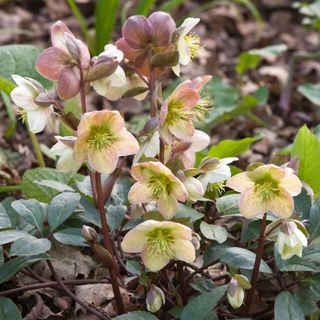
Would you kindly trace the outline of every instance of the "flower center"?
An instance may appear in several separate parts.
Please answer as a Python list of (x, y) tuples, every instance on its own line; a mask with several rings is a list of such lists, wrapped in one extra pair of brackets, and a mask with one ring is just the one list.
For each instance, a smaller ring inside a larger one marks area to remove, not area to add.
[(149, 178), (148, 183), (148, 187), (151, 189), (152, 193), (152, 198), (153, 200), (157, 200), (162, 196), (168, 195), (171, 194), (172, 190), (172, 185), (170, 179), (165, 175), (159, 175)]
[(168, 113), (165, 121), (167, 125), (173, 125), (178, 121), (186, 121), (191, 113), (183, 109), (183, 106), (181, 102), (172, 100), (168, 106)]
[(171, 229), (167, 228), (155, 228), (147, 234), (149, 249), (154, 253), (152, 254), (164, 256), (173, 257), (172, 244), (174, 243), (174, 239), (171, 232)]
[(205, 97), (200, 99), (198, 104), (192, 108), (193, 114), (194, 112), (195, 119), (199, 121), (204, 119), (204, 115), (210, 108), (210, 102), (208, 98)]
[(192, 59), (197, 56), (200, 45), (201, 45), (199, 36), (192, 32), (190, 32), (190, 33), (184, 36), (184, 40), (188, 47), (190, 52), (191, 59)]
[(264, 203), (268, 202), (274, 198), (274, 197), (278, 196), (280, 191), (279, 184), (276, 180), (274, 180), (269, 174), (259, 178), (255, 181), (255, 185), (254, 187), (256, 192)]
[(100, 151), (104, 148), (111, 146), (114, 141), (114, 137), (109, 128), (108, 125), (104, 124), (103, 125), (97, 126), (95, 125), (91, 126), (86, 142), (93, 148), (98, 151)]

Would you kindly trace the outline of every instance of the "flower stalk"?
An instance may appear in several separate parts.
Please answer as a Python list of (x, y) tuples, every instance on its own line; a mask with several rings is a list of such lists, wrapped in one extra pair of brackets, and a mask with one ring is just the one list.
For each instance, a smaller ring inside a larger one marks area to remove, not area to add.
[(28, 133), (32, 143), (34, 152), (37, 160), (38, 162), (39, 167), (46, 167), (45, 161), (42, 153), (41, 150), (39, 142), (36, 136), (33, 132), (30, 131), (28, 123), (26, 121), (27, 131)]

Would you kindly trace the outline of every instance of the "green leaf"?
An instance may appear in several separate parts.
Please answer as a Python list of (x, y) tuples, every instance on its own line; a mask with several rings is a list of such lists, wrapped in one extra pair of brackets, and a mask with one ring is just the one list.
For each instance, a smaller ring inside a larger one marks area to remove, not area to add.
[(20, 256), (12, 259), (0, 266), (0, 284), (6, 281), (12, 277), (15, 274), (22, 269), (31, 264), (47, 258), (45, 255), (40, 255), (36, 256)]
[(120, 0), (97, 0), (95, 10), (95, 19), (94, 23), (96, 32), (96, 55), (102, 52), (106, 43), (108, 43), (111, 39), (117, 16), (118, 8), (120, 4)]
[(220, 286), (213, 289), (208, 292), (203, 293), (196, 297), (191, 300), (184, 308), (181, 315), (181, 320), (195, 320), (193, 319), (202, 320), (207, 320), (212, 319), (213, 310), (214, 308), (225, 293), (226, 289), (226, 285)]
[(218, 211), (221, 215), (240, 215), (239, 202), (240, 204), (240, 194), (229, 194), (231, 195), (226, 195), (217, 199), (216, 202), (216, 207)]
[(303, 313), (301, 309), (297, 303), (295, 299), (291, 294), (291, 293), (287, 291), (283, 291), (276, 297), (274, 312), (275, 320), (304, 320), (305, 318)]
[(107, 208), (107, 221), (110, 228), (111, 233), (112, 232), (118, 228), (121, 224), (125, 216), (126, 210), (127, 212), (127, 207), (123, 205), (109, 205)]
[(204, 216), (203, 214), (190, 207), (187, 206), (179, 202), (175, 218), (185, 218), (190, 219), (190, 223), (191, 221), (192, 223), (198, 220), (203, 218)]
[(310, 131), (307, 126), (303, 126), (298, 132), (293, 144), (291, 153), (292, 157), (294, 156), (298, 156), (300, 163), (298, 175), (300, 179), (307, 183), (313, 190), (317, 199), (320, 195), (320, 180), (316, 173), (320, 172), (320, 141)]
[(300, 85), (299, 85), (297, 90), (300, 93), (306, 98), (314, 104), (318, 106), (320, 106), (320, 84), (316, 84), (307, 83)]
[(133, 260), (127, 260), (126, 263), (126, 267), (127, 271), (131, 272), (131, 273), (136, 275), (140, 275), (142, 270), (141, 264), (137, 261)]
[(88, 246), (88, 245), (82, 235), (81, 229), (79, 228), (67, 228), (53, 234), (53, 237), (59, 242), (66, 245), (79, 246)]
[(83, 211), (79, 213), (78, 216), (82, 220), (88, 223), (91, 223), (96, 226), (101, 228), (101, 222), (99, 216), (99, 212), (94, 206), (87, 198), (83, 197), (81, 197), (80, 204), (80, 206), (82, 210)]
[(66, 184), (72, 179), (73, 175), (61, 172), (55, 169), (51, 168), (38, 168), (34, 169), (30, 169), (25, 172), (22, 178), (22, 190), (27, 198), (31, 198), (36, 199), (43, 202), (49, 203), (53, 197), (60, 192), (56, 190), (47, 186), (39, 185), (37, 181), (51, 180)]
[(222, 243), (226, 241), (228, 236), (227, 230), (223, 227), (218, 225), (210, 224), (207, 223), (203, 221), (200, 224), (200, 229), (203, 235), (208, 239), (217, 241), (218, 243)]
[(256, 68), (260, 60), (260, 55), (255, 54), (251, 54), (247, 52), (242, 52), (239, 57), (239, 61), (235, 68), (238, 74), (242, 75), (246, 73), (248, 70)]
[(148, 312), (140, 311), (133, 311), (135, 312), (130, 312), (126, 314), (115, 317), (114, 320), (160, 320), (152, 314)]
[(33, 237), (33, 239), (29, 238), (21, 238), (15, 241), (12, 245), (10, 249), (10, 256), (32, 256), (40, 254), (45, 253), (51, 249), (51, 243), (48, 239), (42, 238), (40, 239)]
[(201, 293), (207, 292), (215, 288), (215, 285), (213, 281), (209, 279), (198, 277), (194, 277), (193, 280), (194, 281), (190, 284), (192, 288), (193, 288)]
[(35, 227), (41, 232), (42, 232), (43, 225), (46, 214), (46, 205), (39, 202), (37, 200), (31, 199), (27, 200), (21, 199), (15, 201), (11, 203), (12, 208), (26, 221)]
[[(255, 260), (256, 254), (246, 249), (238, 247), (229, 247), (222, 251), (220, 256), (220, 260), (225, 263), (235, 267), (240, 268), (252, 270), (253, 269)], [(268, 273), (272, 273), (272, 271), (265, 261), (262, 260), (261, 263), (260, 268), (260, 272)]]
[(8, 95), (12, 92), (11, 91), (17, 86), (14, 83), (0, 76), (0, 91), (2, 91)]
[(310, 210), (310, 214), (309, 218), (310, 220), (309, 224), (310, 234), (310, 238), (311, 240), (317, 237), (318, 236), (320, 236), (320, 199), (317, 199), (312, 205)]
[(20, 76), (33, 78), (43, 84), (47, 88), (52, 88), (52, 83), (44, 78), (37, 72), (35, 67), (35, 63), (39, 55), (43, 50), (42, 48), (31, 45), (27, 45), (23, 44), (19, 45), (15, 44), (13, 45), (8, 45), (0, 46), (0, 76), (7, 80), (12, 81), (11, 75), (16, 74), (20, 75)]
[(50, 180), (40, 180), (36, 183), (42, 186), (49, 187), (47, 188), (53, 189), (59, 192), (59, 193), (62, 192), (67, 191), (74, 192), (74, 189), (66, 184), (63, 183), (58, 181)]
[(0, 297), (0, 319), (6, 320), (4, 319), (11, 320), (22, 320), (22, 317), (20, 312), (18, 308), (12, 300), (8, 298), (4, 297)]
[(13, 227), (12, 226), (11, 221), (9, 216), (8, 215), (6, 210), (2, 203), (0, 203), (0, 229), (7, 228)]
[(261, 139), (261, 135), (259, 134), (254, 137), (250, 138), (245, 138), (238, 140), (223, 140), (219, 142), (219, 144), (212, 146), (207, 156), (219, 158), (234, 157), (239, 155), (249, 150), (250, 145), (255, 142)]
[(303, 311), (304, 315), (310, 315), (315, 312), (319, 310), (317, 304), (320, 300), (320, 295), (318, 295), (309, 287), (301, 287), (295, 292), (294, 297), (302, 311)]
[(48, 221), (50, 228), (51, 233), (54, 230), (69, 218), (74, 212), (80, 200), (80, 194), (71, 192), (64, 192), (54, 197), (51, 202), (48, 208)]
[(5, 231), (0, 231), (0, 245), (6, 244), (17, 240), (24, 237), (28, 237), (31, 236), (27, 233), (22, 231), (12, 230), (3, 230)]
[[(16, 117), (13, 104), (9, 95), (9, 93), (3, 92), (1, 92), (1, 96), (4, 104), (5, 105), (9, 121), (9, 123), (6, 129), (4, 135), (6, 139), (10, 138), (14, 134), (16, 127), (17, 120)], [(2, 90), (1, 87), (1, 77), (0, 80), (0, 91)]]
[(258, 49), (253, 49), (247, 52), (254, 55), (258, 55), (262, 57), (276, 57), (278, 56), (287, 50), (287, 45), (283, 44), (276, 44), (278, 45), (273, 45)]

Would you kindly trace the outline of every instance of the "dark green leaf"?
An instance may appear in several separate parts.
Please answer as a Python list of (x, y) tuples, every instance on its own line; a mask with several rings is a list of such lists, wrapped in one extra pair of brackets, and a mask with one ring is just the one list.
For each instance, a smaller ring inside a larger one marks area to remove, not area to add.
[(231, 195), (226, 195), (216, 200), (216, 207), (220, 214), (223, 215), (239, 215), (240, 213), (239, 205), (240, 199), (240, 194), (229, 194)]
[(320, 199), (317, 199), (312, 205), (310, 210), (310, 214), (309, 218), (310, 220), (309, 224), (310, 232), (310, 238), (311, 240), (317, 237), (318, 236), (320, 236)]
[(175, 218), (185, 218), (190, 219), (190, 222), (194, 222), (202, 218), (203, 218), (204, 215), (201, 213), (192, 208), (185, 205), (181, 203), (179, 203), (178, 206)]
[(110, 230), (112, 232), (118, 228), (121, 224), (125, 216), (125, 215), (127, 208), (126, 206), (122, 205), (109, 205), (107, 209), (107, 219)]
[(0, 319), (7, 320), (22, 320), (22, 317), (20, 312), (18, 308), (11, 299), (4, 297), (0, 297)]
[(127, 271), (131, 272), (132, 274), (139, 275), (141, 274), (141, 270), (142, 270), (141, 266), (139, 262), (134, 260), (127, 260), (126, 263), (126, 267)]
[(59, 242), (66, 245), (81, 246), (88, 246), (88, 245), (82, 235), (81, 229), (79, 228), (67, 228), (53, 234), (53, 237)]
[(320, 84), (316, 84), (306, 83), (299, 86), (298, 87), (298, 92), (300, 93), (306, 98), (313, 103), (318, 106), (320, 106)]
[(40, 254), (45, 253), (51, 249), (51, 243), (48, 239), (42, 238), (40, 239), (33, 237), (33, 239), (29, 238), (21, 238), (15, 241), (12, 245), (10, 249), (10, 256), (32, 256)]
[(305, 318), (303, 313), (301, 309), (297, 303), (295, 299), (291, 294), (290, 292), (286, 291), (280, 293), (277, 297), (275, 302), (275, 306), (274, 310), (275, 320), (304, 320)]
[(114, 320), (160, 320), (152, 314), (148, 312), (140, 311), (133, 311), (135, 312), (130, 312), (126, 314), (115, 317)]
[(27, 233), (22, 231), (10, 230), (3, 230), (5, 231), (0, 231), (0, 245), (1, 245), (16, 241), (17, 240), (24, 237), (28, 237), (30, 235)]

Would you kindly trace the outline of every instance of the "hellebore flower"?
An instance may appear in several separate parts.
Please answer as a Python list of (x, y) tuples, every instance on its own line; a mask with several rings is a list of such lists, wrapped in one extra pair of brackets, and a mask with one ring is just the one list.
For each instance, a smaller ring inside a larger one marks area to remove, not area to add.
[(232, 277), (227, 287), (227, 297), (228, 301), (232, 307), (232, 308), (236, 309), (240, 308), (243, 303), (245, 295), (245, 289), (250, 289), (251, 285), (249, 281), (245, 276), (238, 274), (237, 274)]
[(46, 105), (36, 102), (36, 98), (45, 91), (44, 87), (38, 82), (30, 78), (24, 78), (18, 75), (12, 75), (13, 80), (17, 85), (17, 87), (13, 89), (10, 95), (12, 100), (19, 108), (23, 109), (22, 113), (26, 113), (27, 122), (29, 126), (30, 131), (34, 133), (38, 133), (42, 131), (47, 124), (51, 127), (54, 127), (54, 113), (52, 105)]
[(183, 181), (184, 185), (186, 188), (188, 192), (188, 196), (187, 200), (190, 201), (195, 202), (202, 198), (205, 192), (205, 190), (203, 186), (199, 180), (191, 176), (187, 176)]
[(51, 27), (51, 40), (53, 46), (46, 49), (41, 53), (36, 62), (36, 67), (39, 73), (49, 80), (57, 81), (57, 93), (62, 100), (67, 100), (77, 95), (80, 89), (80, 73), (79, 68), (84, 70), (88, 69), (90, 62), (90, 55), (87, 47), (83, 42), (75, 38), (73, 34), (63, 22), (58, 21)]
[(138, 15), (133, 16), (127, 19), (122, 29), (122, 38), (117, 41), (116, 46), (123, 51), (125, 58), (132, 62), (137, 69), (145, 76), (149, 76), (149, 61), (151, 56), (156, 53), (161, 53), (166, 51), (170, 45), (170, 38), (171, 34), (176, 28), (175, 22), (169, 14), (159, 11), (151, 14), (148, 18)]
[(272, 164), (267, 165), (262, 165), (251, 171), (240, 173), (228, 179), (227, 186), (241, 193), (240, 200), (240, 210), (241, 214), (248, 218), (254, 217), (260, 214), (266, 213), (269, 210), (279, 217), (282, 218), (288, 218), (292, 215), (294, 207), (293, 196), (300, 194), (302, 185), (298, 177), (294, 174), (292, 169), (279, 167)]
[(211, 78), (211, 76), (196, 77), (194, 80), (188, 80), (178, 86), (175, 89), (162, 105), (160, 115), (160, 122), (161, 126), (160, 130), (162, 138), (170, 145), (172, 141), (172, 135), (180, 140), (189, 140), (193, 135), (195, 130), (193, 120), (199, 115), (199, 103), (203, 103), (199, 93), (202, 88)]
[(307, 234), (304, 227), (301, 223), (297, 221), (298, 225), (303, 227), (305, 233), (301, 231), (294, 220), (282, 222), (276, 243), (276, 246), (280, 254), (282, 259), (285, 260), (289, 259), (295, 255), (302, 257), (302, 253), (303, 247), (307, 247), (308, 243), (305, 232)]
[(83, 163), (83, 161), (79, 161), (75, 159), (74, 154), (74, 145), (76, 141), (76, 137), (70, 136), (65, 136), (63, 137), (59, 136), (55, 136), (55, 137), (58, 142), (49, 150), (52, 154), (60, 157), (58, 161), (57, 160), (56, 168), (61, 171), (66, 172), (76, 173), (81, 167)]
[(161, 213), (166, 219), (170, 219), (175, 215), (177, 208), (178, 200), (184, 202), (187, 198), (188, 194), (186, 189), (182, 182), (176, 177), (173, 174), (166, 166), (159, 162), (151, 162), (138, 163), (132, 166), (131, 174), (137, 182), (130, 189), (128, 197), (129, 201), (133, 204), (147, 203), (151, 201), (155, 201), (158, 208)]
[(239, 159), (235, 157), (224, 158), (222, 159), (206, 157), (200, 162), (199, 170), (203, 172), (198, 178), (198, 179), (202, 184), (205, 190), (207, 189), (209, 183), (217, 183), (222, 182), (231, 177), (230, 167), (227, 165)]
[(137, 153), (139, 149), (138, 143), (134, 136), (126, 130), (124, 120), (118, 111), (103, 110), (86, 113), (82, 116), (78, 129), (78, 136), (74, 146), (74, 156), (77, 161), (88, 161), (89, 166), (98, 172), (109, 174), (115, 170), (119, 157)]
[(188, 17), (190, 18), (185, 19), (181, 26), (176, 30), (176, 36), (175, 43), (177, 47), (179, 55), (179, 60), (178, 64), (171, 68), (177, 76), (180, 76), (180, 65), (187, 65), (190, 61), (192, 59), (196, 56), (200, 47), (200, 39), (197, 35), (190, 31), (199, 23), (200, 19), (196, 18)]
[(158, 311), (165, 303), (165, 296), (162, 290), (158, 287), (152, 284), (150, 288), (147, 293), (146, 298), (147, 310), (150, 312), (154, 313)]
[(149, 270), (153, 272), (157, 272), (167, 265), (171, 259), (183, 261), (191, 263), (195, 260), (195, 249), (191, 241), (192, 239), (192, 232), (190, 228), (179, 223), (167, 221), (161, 221), (147, 220), (129, 231), (125, 236), (121, 244), (123, 251), (129, 253), (142, 253), (142, 261)]

